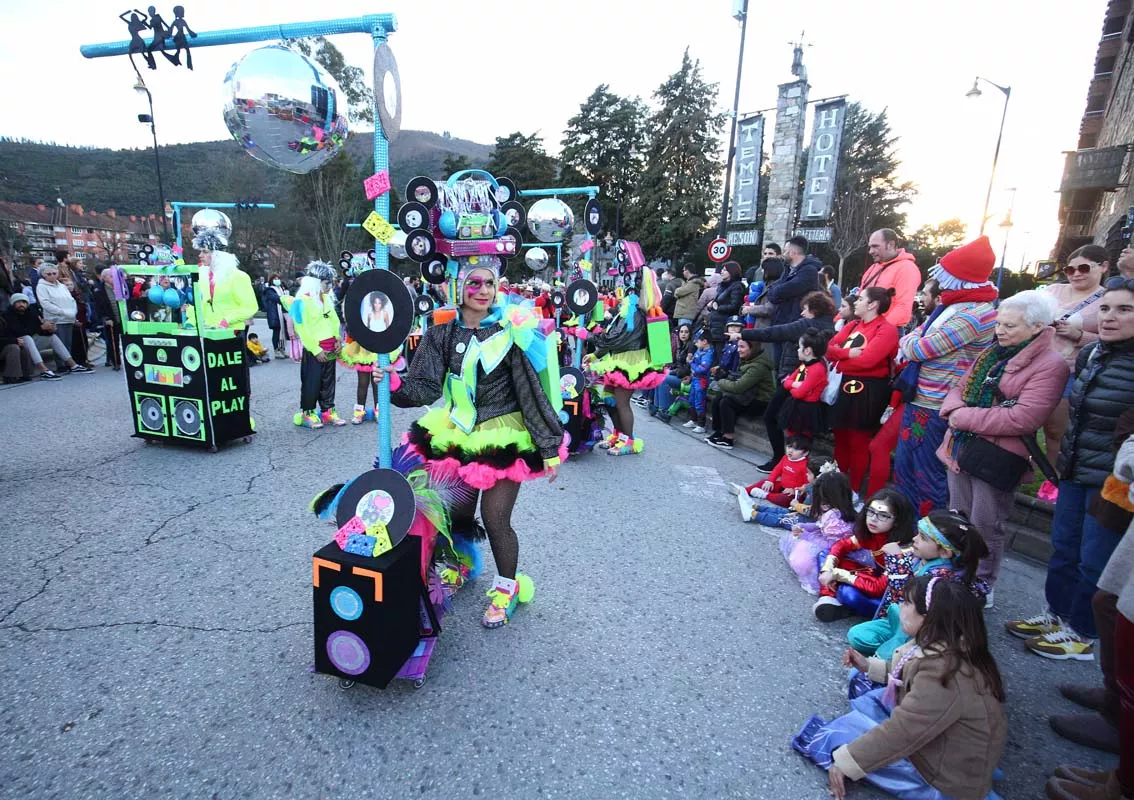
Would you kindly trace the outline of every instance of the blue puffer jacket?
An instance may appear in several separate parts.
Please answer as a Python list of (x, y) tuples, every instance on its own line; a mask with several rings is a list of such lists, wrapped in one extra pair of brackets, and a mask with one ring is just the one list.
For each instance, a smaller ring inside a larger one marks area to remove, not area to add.
[(802, 298), (807, 294), (818, 289), (819, 285), (818, 270), (822, 264), (813, 256), (808, 254), (794, 270), (790, 268), (781, 278), (771, 285), (768, 292), (768, 299), (775, 305), (771, 320), (772, 326), (795, 321), (800, 315)]

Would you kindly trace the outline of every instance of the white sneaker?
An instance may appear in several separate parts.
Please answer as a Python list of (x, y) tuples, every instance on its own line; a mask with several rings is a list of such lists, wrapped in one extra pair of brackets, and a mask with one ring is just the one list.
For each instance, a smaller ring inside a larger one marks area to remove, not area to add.
[(986, 597), (986, 601), (984, 607), (986, 610), (994, 608), (994, 590), (990, 590)]
[(692, 433), (697, 434), (702, 434), (706, 432), (706, 427), (698, 425), (692, 429)]
[(745, 487), (736, 483), (729, 483), (727, 486), (730, 493), (739, 496), (747, 496), (747, 492)]
[(698, 426), (695, 420), (689, 420), (682, 425), (683, 428), (694, 428)]
[(755, 515), (755, 505), (751, 499), (745, 493), (741, 492), (737, 497), (738, 504), (742, 521), (747, 522), (753, 522)]

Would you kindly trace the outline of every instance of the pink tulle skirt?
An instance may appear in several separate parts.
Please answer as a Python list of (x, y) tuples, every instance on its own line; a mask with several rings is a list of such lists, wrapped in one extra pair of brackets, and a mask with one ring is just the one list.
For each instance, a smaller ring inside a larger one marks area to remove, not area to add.
[(631, 390), (649, 390), (655, 388), (665, 381), (668, 370), (664, 369), (660, 371), (649, 370), (633, 381), (629, 380), (623, 372), (616, 370), (604, 374), (601, 379), (606, 388), (619, 388)]
[[(519, 483), (536, 479), (546, 476), (546, 470), (533, 470), (529, 463), (522, 458), (518, 458), (505, 468), (473, 460), (463, 465), (457, 458), (449, 457), (439, 459), (431, 458), (418, 443), (410, 443), (408, 433), (403, 439), (403, 443), (409, 443), (409, 447), (426, 461), (431, 474), (438, 477), (456, 477), (472, 488), (482, 491), (490, 489), (500, 480), (508, 480)], [(561, 462), (565, 462), (569, 455), (566, 433), (557, 453)]]

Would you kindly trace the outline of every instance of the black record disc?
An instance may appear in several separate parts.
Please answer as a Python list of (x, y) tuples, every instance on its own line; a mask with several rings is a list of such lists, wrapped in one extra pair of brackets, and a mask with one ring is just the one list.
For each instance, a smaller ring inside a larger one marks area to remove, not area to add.
[(145, 244), (139, 249), (148, 256), (148, 255), (152, 255), (155, 251), (154, 245), (149, 244)]
[(562, 309), (566, 304), (566, 296), (562, 289), (558, 289), (551, 293), (550, 299), (552, 306), (556, 309)]
[(494, 191), (493, 195), (497, 202), (499, 208), (506, 203), (517, 200), (518, 195), (515, 183), (507, 177), (497, 179), (498, 188)]
[(598, 290), (594, 283), (585, 279), (578, 279), (569, 284), (566, 289), (566, 303), (568, 308), (576, 314), (581, 315), (592, 313), (598, 300)]
[(627, 271), (626, 265), (622, 263), (619, 263), (617, 269), (619, 275), (625, 275)]
[(599, 203), (594, 197), (587, 201), (584, 211), (584, 220), (585, 228), (591, 236), (596, 236), (600, 233), (601, 227), (601, 209)]
[(344, 259), (349, 261), (352, 258), (353, 254), (350, 250), (344, 250), (340, 252), (340, 259)]
[(436, 243), (432, 234), (426, 230), (415, 230), (407, 235), (405, 246), (409, 258), (419, 263), (423, 263), (436, 255)]
[(343, 311), (349, 334), (359, 345), (373, 353), (390, 353), (405, 341), (412, 327), (414, 319), (413, 299), (408, 288), (397, 274), (385, 269), (372, 269), (361, 272), (351, 284), (343, 301)]
[(511, 238), (515, 244), (515, 251), (510, 255), (505, 255), (505, 258), (519, 256), (522, 252), (523, 238), (520, 230), (510, 225), (499, 238), (506, 239)]
[(444, 257), (438, 256), (434, 256), (421, 264), (421, 274), (424, 281), (435, 285), (442, 284), (446, 280), (447, 274), (447, 261)]
[(360, 475), (347, 486), (339, 499), (336, 511), (336, 523), (341, 528), (357, 515), (368, 528), (380, 522), (385, 526), (391, 545), (395, 546), (405, 538), (414, 520), (416, 501), (412, 487), (401, 473), (391, 469), (374, 469)]
[(407, 201), (418, 203), (431, 210), (436, 205), (438, 198), (438, 190), (435, 182), (427, 177), (420, 176), (414, 178), (408, 183), (405, 196)]
[(521, 231), (526, 226), (526, 210), (522, 204), (514, 200), (501, 204), (500, 209), (507, 220), (508, 227), (513, 227)]
[(371, 266), (375, 264), (376, 258), (376, 253), (374, 249), (367, 250), (367, 258)]
[(415, 310), (418, 315), (424, 315), (430, 313), (434, 307), (434, 300), (428, 295), (419, 295), (414, 299)]
[(430, 224), (430, 215), (429, 210), (425, 205), (415, 202), (407, 202), (400, 207), (397, 217), (399, 225), (403, 231), (408, 234), (413, 231), (427, 229)]
[(348, 274), (350, 269), (351, 269), (352, 263), (351, 259), (347, 258), (343, 258), (345, 259), (340, 259), (339, 264), (340, 269), (344, 275)]

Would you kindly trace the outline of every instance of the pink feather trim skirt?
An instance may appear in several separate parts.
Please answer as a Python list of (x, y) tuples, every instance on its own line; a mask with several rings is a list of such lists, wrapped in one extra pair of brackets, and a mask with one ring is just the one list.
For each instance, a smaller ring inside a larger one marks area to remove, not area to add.
[[(500, 480), (524, 482), (545, 476), (544, 461), (523, 423), (519, 412), (492, 419), (475, 427), (467, 434), (452, 424), (444, 407), (432, 410), (412, 425), (403, 440), (426, 461), (431, 474), (440, 477), (456, 477), (474, 489), (483, 491), (491, 488)], [(564, 461), (569, 457), (566, 433), (558, 451), (559, 460)]]
[(592, 363), (590, 369), (601, 381), (606, 388), (617, 388), (631, 390), (648, 390), (656, 388), (663, 382), (667, 374), (667, 368), (656, 369), (652, 366), (648, 350), (643, 349), (621, 353), (610, 353)]

